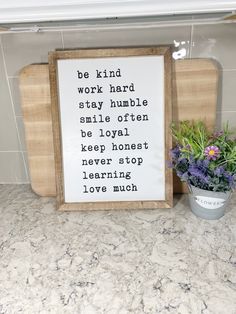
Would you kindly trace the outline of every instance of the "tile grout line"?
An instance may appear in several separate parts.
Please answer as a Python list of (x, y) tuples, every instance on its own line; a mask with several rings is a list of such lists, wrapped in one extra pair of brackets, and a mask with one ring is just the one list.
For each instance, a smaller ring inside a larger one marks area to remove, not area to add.
[(14, 182), (4, 181), (0, 183), (0, 185), (8, 184), (6, 185), (10, 184), (9, 185), (13, 184), (16, 185), (14, 184), (18, 185), (25, 184), (30, 185), (30, 182), (28, 181), (18, 182)]
[(224, 69), (224, 68), (219, 71), (224, 72), (232, 72), (236, 71), (236, 68), (234, 69), (235, 68), (231, 69)]
[(64, 40), (64, 38), (63, 31), (60, 31), (61, 35), (62, 47), (62, 49), (65, 49)]
[(0, 151), (0, 153), (21, 153), (20, 149), (19, 151), (15, 150), (17, 151), (11, 150), (13, 151)]
[[(5, 55), (2, 42), (2, 38), (0, 36), (0, 48), (2, 53), (4, 69), (6, 79), (9, 93), (10, 98), (11, 102), (12, 111), (14, 116), (15, 125), (17, 133), (17, 137), (21, 148), (22, 150), (22, 143), (20, 137), (19, 130), (16, 117), (15, 110), (13, 102), (13, 98), (10, 86), (9, 78), (8, 76), (6, 64)], [(27, 170), (26, 163), (23, 152), (21, 151), (20, 151), (23, 161), (25, 172), (25, 176), (26, 174), (27, 179), (29, 179), (28, 171)]]
[(219, 110), (221, 111), (217, 110), (216, 113), (236, 113), (236, 111), (228, 110)]
[(192, 56), (192, 51), (193, 41), (192, 43), (193, 37), (193, 27), (195, 26), (191, 25), (190, 38), (190, 53), (189, 51), (190, 56), (189, 56), (191, 60)]

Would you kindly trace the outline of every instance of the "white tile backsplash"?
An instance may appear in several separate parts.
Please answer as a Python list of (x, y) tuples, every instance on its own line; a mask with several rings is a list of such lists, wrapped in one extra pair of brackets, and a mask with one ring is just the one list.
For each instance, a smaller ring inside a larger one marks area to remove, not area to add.
[[(222, 72), (222, 110), (225, 111), (236, 111), (236, 70), (228, 71), (227, 70)], [(236, 120), (235, 123), (236, 125)]]
[(28, 183), (29, 181), (26, 171), (24, 161), (23, 153), (21, 152), (1, 152), (0, 150), (0, 182), (3, 183)]
[[(5, 74), (4, 57), (0, 48), (0, 151), (20, 151), (19, 139), (18, 138), (16, 123), (14, 112), (14, 108), (12, 104), (8, 84), (7, 78)], [(1, 163), (0, 165), (0, 173), (1, 171)]]
[(228, 122), (230, 129), (234, 130), (235, 133), (236, 131), (236, 111), (220, 111), (222, 112), (217, 112), (217, 120), (218, 124), (222, 129)]
[(233, 24), (203, 25), (193, 26), (192, 51), (192, 58), (198, 57), (205, 58), (212, 58), (218, 61), (223, 69), (236, 69), (236, 60), (235, 56), (236, 48), (236, 24), (232, 23)]
[(15, 112), (16, 117), (17, 116), (22, 116), (22, 114), (20, 100), (19, 82), (18, 77), (10, 77), (9, 80), (10, 87), (12, 98), (13, 103)]
[(62, 48), (62, 40), (60, 32), (56, 32), (48, 33), (39, 32), (37, 33), (30, 33), (10, 34), (2, 35), (2, 40), (3, 48), (5, 56), (7, 68), (7, 72), (9, 76), (18, 76), (19, 72), (23, 67), (32, 63), (44, 63), (48, 61), (48, 52), (53, 50)]
[(180, 58), (185, 58), (189, 57), (191, 28), (190, 26), (180, 26), (176, 27), (166, 27), (123, 30), (122, 29), (116, 30), (105, 30), (93, 31), (95, 30), (77, 32), (73, 31), (63, 33), (64, 43), (65, 49), (70, 48), (89, 48), (100, 47), (133, 46), (139, 46), (165, 44), (169, 44), (173, 45), (174, 51), (181, 51)]
[(19, 134), (19, 137), (21, 148), (20, 150), (23, 151), (27, 151), (25, 138), (25, 134), (23, 118), (22, 116), (17, 116), (16, 118), (17, 126)]

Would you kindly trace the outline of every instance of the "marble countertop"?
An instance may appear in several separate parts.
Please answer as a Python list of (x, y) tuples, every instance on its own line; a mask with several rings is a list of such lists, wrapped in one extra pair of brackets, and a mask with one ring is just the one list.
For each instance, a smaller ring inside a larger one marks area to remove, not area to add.
[(139, 314), (146, 313), (155, 314), (159, 313), (166, 314), (201, 314), (236, 314), (236, 198), (235, 193), (225, 215), (219, 221), (207, 221), (196, 217), (190, 212), (186, 195), (175, 196), (175, 205), (173, 209), (82, 212), (56, 212), (54, 198), (41, 198), (34, 194), (28, 185), (0, 185), (0, 314), (27, 313), (31, 314), (62, 313), (100, 314), (104, 313), (115, 314)]

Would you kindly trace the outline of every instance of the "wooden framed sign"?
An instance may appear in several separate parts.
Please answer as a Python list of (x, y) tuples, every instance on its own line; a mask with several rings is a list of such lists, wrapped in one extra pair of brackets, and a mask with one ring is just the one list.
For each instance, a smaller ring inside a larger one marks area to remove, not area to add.
[(56, 172), (57, 201), (59, 210), (133, 209), (144, 208), (167, 208), (172, 206), (173, 193), (172, 188), (172, 175), (171, 170), (167, 168), (166, 161), (171, 144), (171, 137), (169, 129), (171, 118), (171, 48), (167, 46), (153, 47), (101, 49), (87, 49), (50, 52), (49, 59), (51, 93)]

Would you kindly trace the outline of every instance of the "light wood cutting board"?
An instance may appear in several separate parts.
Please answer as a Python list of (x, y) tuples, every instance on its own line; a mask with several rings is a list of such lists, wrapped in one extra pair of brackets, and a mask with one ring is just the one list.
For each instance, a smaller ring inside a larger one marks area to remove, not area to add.
[[(21, 103), (23, 114), (29, 165), (32, 189), (40, 196), (52, 196), (56, 195), (55, 181), (54, 158), (50, 95), (48, 64), (34, 64), (23, 68), (20, 74), (20, 79)], [(189, 119), (192, 120), (205, 119), (209, 127), (215, 126), (218, 79), (218, 70), (216, 65), (212, 60), (206, 59), (187, 59), (175, 61), (173, 68), (173, 120), (177, 121)], [(184, 192), (183, 186), (175, 178), (174, 189), (175, 192)]]

